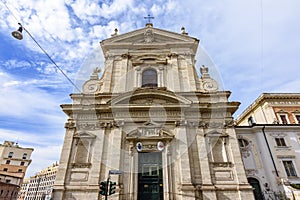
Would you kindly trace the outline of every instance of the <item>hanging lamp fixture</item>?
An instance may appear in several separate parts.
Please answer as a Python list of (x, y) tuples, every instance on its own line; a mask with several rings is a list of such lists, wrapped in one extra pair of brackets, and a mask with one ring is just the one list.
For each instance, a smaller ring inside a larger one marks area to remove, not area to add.
[(24, 39), (23, 38), (23, 33), (22, 35), (23, 28), (21, 24), (19, 23), (18, 22), (19, 26), (18, 30), (12, 32), (12, 36), (17, 39), (20, 40)]

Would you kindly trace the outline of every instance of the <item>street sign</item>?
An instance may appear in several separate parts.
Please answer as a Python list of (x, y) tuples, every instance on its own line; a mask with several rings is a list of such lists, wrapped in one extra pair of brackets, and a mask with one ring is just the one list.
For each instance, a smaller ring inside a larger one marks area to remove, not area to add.
[(123, 174), (123, 171), (117, 170), (109, 170), (109, 174), (112, 175), (119, 175)]

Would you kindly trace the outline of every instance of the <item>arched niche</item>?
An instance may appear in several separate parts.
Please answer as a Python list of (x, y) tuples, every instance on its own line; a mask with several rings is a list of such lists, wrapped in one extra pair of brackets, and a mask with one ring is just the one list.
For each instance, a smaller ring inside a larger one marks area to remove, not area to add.
[(81, 166), (89, 166), (92, 152), (93, 142), (96, 137), (96, 136), (88, 132), (84, 132), (86, 131), (82, 132), (78, 132), (73, 136), (74, 142), (74, 152), (75, 152), (73, 160), (73, 164), (78, 167)]

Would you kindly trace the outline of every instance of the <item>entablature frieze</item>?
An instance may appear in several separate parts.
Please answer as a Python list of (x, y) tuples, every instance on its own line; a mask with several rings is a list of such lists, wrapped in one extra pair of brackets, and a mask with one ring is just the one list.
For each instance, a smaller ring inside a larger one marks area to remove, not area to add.
[[(89, 118), (91, 119), (112, 117), (121, 116), (119, 117), (135, 116), (137, 117), (149, 115), (149, 109), (151, 109), (151, 115), (162, 116), (162, 115), (175, 116), (195, 116), (200, 117), (204, 119), (215, 119), (217, 118), (222, 119), (231, 117), (231, 112), (226, 107), (222, 108), (218, 107), (214, 108), (207, 105), (201, 104), (192, 104), (172, 103), (168, 102), (164, 99), (156, 99), (154, 100), (150, 97), (145, 99), (144, 95), (143, 98), (137, 99), (129, 104), (112, 105), (108, 104), (81, 105), (77, 105), (69, 106), (69, 108), (64, 107), (64, 112), (73, 118), (82, 119)], [(163, 107), (164, 111), (156, 110)]]
[(85, 122), (77, 122), (77, 129), (80, 130), (93, 130), (109, 128), (118, 128), (124, 126), (124, 123), (126, 123), (122, 120), (111, 120), (109, 121), (103, 121)]
[(185, 126), (197, 128), (230, 128), (234, 127), (235, 123), (234, 120), (221, 120), (215, 121), (211, 120), (203, 121), (194, 121), (182, 120), (178, 120), (176, 121), (175, 122), (175, 126)]
[(235, 165), (231, 162), (210, 162), (210, 164), (212, 167), (213, 168), (231, 168)]
[(275, 106), (279, 105), (281, 106), (290, 105), (300, 105), (300, 101), (298, 99), (294, 101), (276, 101), (268, 102), (272, 105), (277, 105)]
[(105, 58), (106, 62), (109, 61), (111, 62), (115, 60), (131, 59), (133, 57), (130, 54), (123, 51), (124, 52), (108, 52), (105, 54)]
[[(122, 118), (122, 120), (113, 120), (114, 117), (109, 117), (107, 115), (107, 120), (102, 120), (106, 118), (102, 116), (90, 115), (92, 116), (86, 115), (82, 116), (75, 119), (70, 120), (65, 124), (65, 128), (71, 129), (77, 127), (77, 129), (96, 130), (94, 129), (108, 128), (119, 127), (124, 126), (125, 123), (129, 123), (135, 121), (136, 118), (142, 119), (145, 121), (151, 119), (158, 122), (160, 118), (156, 116), (155, 117), (151, 116), (151, 117), (147, 114), (139, 113), (139, 115), (134, 115), (130, 114), (127, 118), (126, 115), (120, 115), (114, 116), (117, 118)], [(164, 124), (174, 124), (175, 127), (185, 126), (191, 128), (217, 129), (232, 128), (234, 127), (234, 120), (215, 120), (217, 121), (209, 120), (192, 120), (178, 119), (178, 117), (173, 118), (169, 117), (164, 120)], [(164, 116), (166, 115), (161, 115)]]
[(73, 119), (78, 121), (91, 120), (95, 120), (108, 119), (112, 119), (116, 116), (112, 115), (114, 114), (110, 112), (104, 112), (100, 113), (95, 111), (96, 112), (83, 113), (85, 112), (79, 113), (74, 113), (72, 116)]
[[(124, 118), (131, 118), (148, 117), (151, 113), (151, 117), (155, 117), (174, 118), (178, 118), (187, 115), (185, 116), (190, 116), (199, 118), (200, 116), (201, 115), (197, 112), (185, 112), (185, 110), (179, 110), (178, 107), (171, 108), (167, 108), (163, 110), (157, 110), (161, 107), (153, 108), (151, 108), (151, 111), (141, 107), (135, 108), (131, 107), (127, 109), (125, 108), (117, 108), (113, 107), (111, 111), (107, 112), (101, 112), (101, 110), (87, 111), (81, 111), (75, 112), (70, 116), (74, 119), (79, 120), (86, 120), (91, 119), (89, 120), (103, 119)], [(215, 117), (215, 115), (205, 115), (205, 117), (203, 116), (201, 117), (210, 119)]]
[(90, 168), (92, 164), (90, 163), (72, 163), (71, 166), (72, 164), (72, 168)]

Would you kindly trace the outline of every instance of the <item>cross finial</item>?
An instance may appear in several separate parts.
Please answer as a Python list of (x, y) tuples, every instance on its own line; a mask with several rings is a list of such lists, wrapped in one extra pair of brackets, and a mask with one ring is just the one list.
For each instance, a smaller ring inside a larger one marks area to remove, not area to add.
[(147, 17), (144, 17), (144, 19), (148, 19), (148, 23), (151, 23), (151, 19), (154, 19), (154, 17), (152, 17), (149, 13)]

